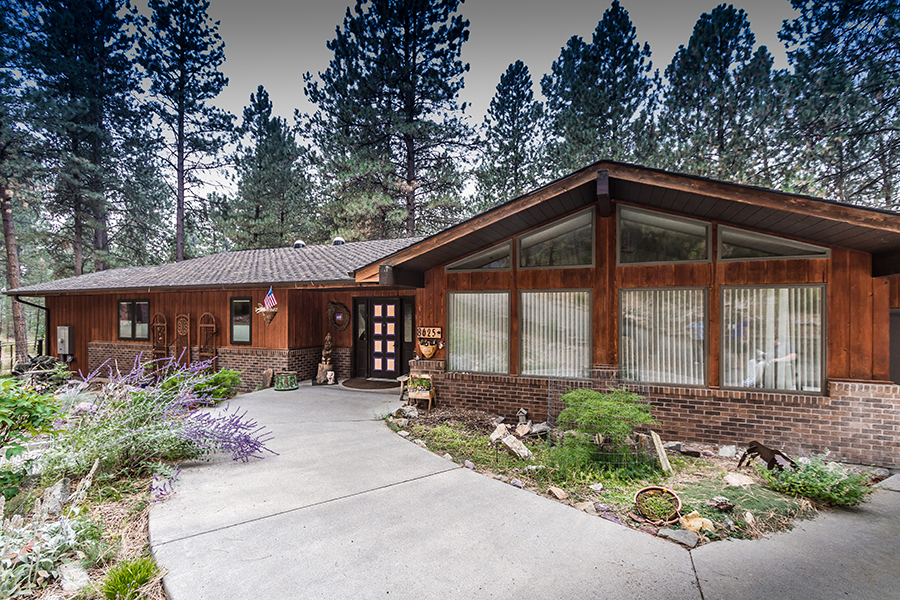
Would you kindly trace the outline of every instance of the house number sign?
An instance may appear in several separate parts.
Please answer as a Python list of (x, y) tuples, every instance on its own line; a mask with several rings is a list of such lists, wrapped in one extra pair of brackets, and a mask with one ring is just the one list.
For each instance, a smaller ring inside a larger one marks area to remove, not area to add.
[(442, 327), (416, 327), (416, 337), (424, 339), (440, 339), (442, 336)]

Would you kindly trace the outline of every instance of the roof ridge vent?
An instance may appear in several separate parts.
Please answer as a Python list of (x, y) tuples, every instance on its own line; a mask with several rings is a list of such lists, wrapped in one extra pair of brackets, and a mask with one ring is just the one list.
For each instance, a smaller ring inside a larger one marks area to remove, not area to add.
[(335, 237), (332, 243), (332, 245), (337, 246), (346, 244), (345, 243), (345, 239), (339, 236)]
[(305, 242), (302, 240), (296, 240), (293, 245), (293, 248), (305, 248), (306, 246)]

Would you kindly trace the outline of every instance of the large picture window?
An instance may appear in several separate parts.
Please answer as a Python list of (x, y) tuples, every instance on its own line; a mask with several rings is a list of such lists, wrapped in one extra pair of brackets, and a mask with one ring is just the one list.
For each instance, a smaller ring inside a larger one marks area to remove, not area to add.
[(521, 291), (519, 314), (521, 373), (527, 375), (574, 378), (587, 376), (591, 361), (591, 292), (586, 290), (569, 291)]
[(620, 291), (620, 371), (623, 379), (650, 383), (688, 385), (705, 385), (707, 369), (707, 290), (703, 288), (668, 288), (664, 289), (624, 289)]
[(519, 248), (518, 257), (519, 268), (546, 268), (589, 267), (593, 266), (594, 246), (594, 210), (590, 209), (554, 222), (541, 228), (522, 235), (518, 239)]
[(238, 345), (247, 345), (251, 344), (252, 338), (252, 317), (251, 298), (248, 297), (244, 298), (231, 298), (230, 319), (231, 343)]
[(118, 338), (122, 339), (145, 340), (149, 339), (149, 301), (143, 300), (118, 301)]
[(814, 286), (728, 287), (722, 289), (722, 383), (723, 387), (820, 392), (824, 389), (824, 322), (823, 285)]
[(505, 291), (492, 292), (448, 292), (448, 370), (487, 373), (500, 373), (505, 374), (509, 372), (509, 292)]
[(619, 204), (618, 211), (618, 236), (617, 259), (619, 265), (674, 263), (705, 262), (710, 260), (711, 225), (706, 222), (676, 216), (660, 212), (637, 209)]

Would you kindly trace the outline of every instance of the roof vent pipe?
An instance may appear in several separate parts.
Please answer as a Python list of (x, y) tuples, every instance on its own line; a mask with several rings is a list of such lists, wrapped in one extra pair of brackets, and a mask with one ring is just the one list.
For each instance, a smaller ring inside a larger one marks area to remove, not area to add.
[(338, 236), (339, 237), (335, 237), (332, 243), (332, 245), (338, 246), (339, 245), (344, 245), (345, 242), (343, 238)]
[(294, 241), (293, 248), (305, 248), (306, 246), (305, 242), (301, 240)]

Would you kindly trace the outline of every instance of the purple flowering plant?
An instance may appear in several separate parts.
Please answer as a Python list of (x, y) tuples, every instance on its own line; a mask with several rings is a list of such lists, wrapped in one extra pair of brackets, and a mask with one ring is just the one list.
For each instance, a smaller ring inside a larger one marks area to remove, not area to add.
[[(223, 406), (212, 409), (215, 403), (204, 390), (204, 384), (214, 376), (210, 360), (185, 366), (170, 358), (144, 362), (139, 355), (128, 373), (121, 373), (116, 364), (106, 363), (61, 394), (72, 415), (65, 425), (64, 432), (56, 437), (42, 458), (42, 471), (47, 479), (66, 475), (76, 477), (86, 474), (97, 457), (104, 472), (137, 475), (153, 471), (153, 464), (200, 458), (219, 451), (230, 452), (235, 460), (248, 461), (252, 458), (262, 458), (266, 452), (274, 454), (266, 445), (272, 433), (242, 412)], [(107, 374), (106, 381), (100, 380), (100, 372)]]

